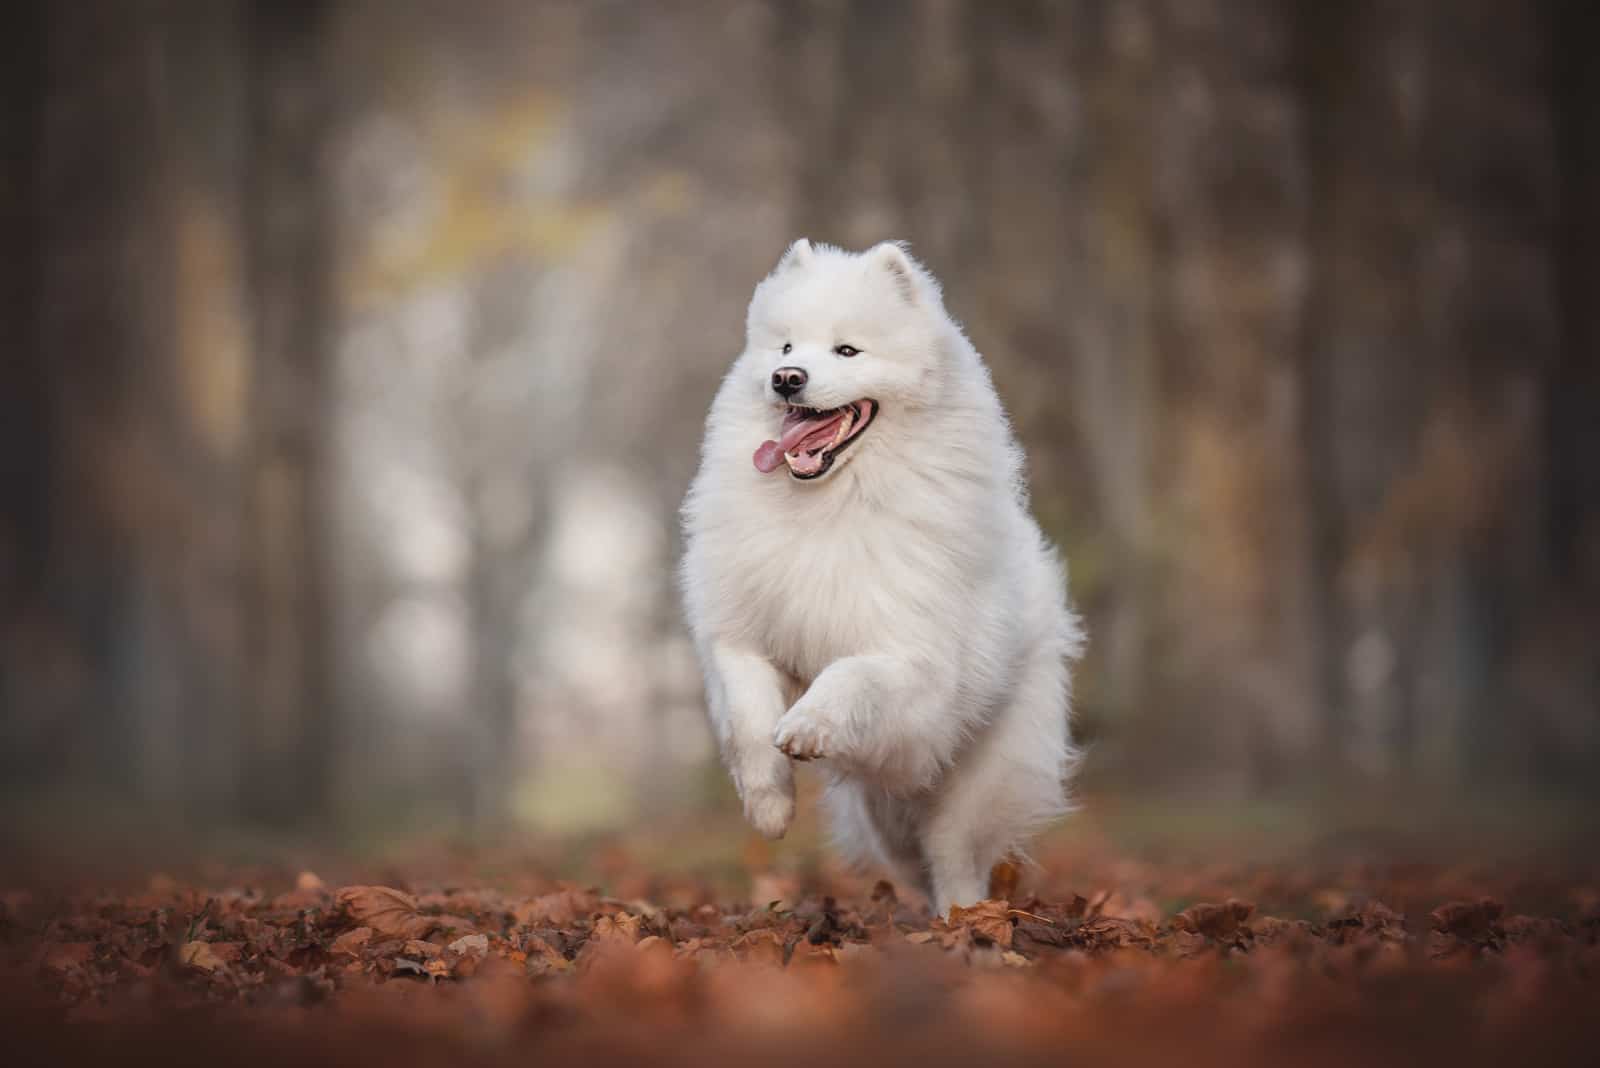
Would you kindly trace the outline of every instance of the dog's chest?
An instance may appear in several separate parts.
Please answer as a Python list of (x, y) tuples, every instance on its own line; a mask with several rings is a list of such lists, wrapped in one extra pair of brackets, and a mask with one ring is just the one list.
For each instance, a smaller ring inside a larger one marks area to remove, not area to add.
[(737, 629), (751, 635), (775, 661), (802, 678), (812, 677), (834, 659), (882, 649), (886, 641), (922, 622), (919, 606), (927, 604), (929, 587), (937, 578), (927, 573), (930, 548), (910, 526), (892, 515), (856, 515), (843, 522), (818, 521), (807, 515), (751, 524), (738, 539), (738, 548), (723, 558)]

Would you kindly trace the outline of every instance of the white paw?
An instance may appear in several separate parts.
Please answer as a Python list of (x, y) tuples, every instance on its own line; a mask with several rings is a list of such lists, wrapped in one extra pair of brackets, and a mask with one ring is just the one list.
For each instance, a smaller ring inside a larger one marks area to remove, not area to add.
[(764, 786), (746, 789), (743, 802), (746, 819), (759, 833), (770, 839), (782, 838), (793, 820), (796, 807), (796, 802), (792, 787), (786, 790), (776, 786)]
[(741, 757), (732, 761), (730, 767), (736, 787), (742, 800), (746, 819), (762, 835), (775, 839), (784, 835), (794, 817), (796, 805), (792, 765), (781, 754), (763, 746), (746, 750)]
[(839, 755), (838, 733), (829, 717), (819, 711), (797, 705), (781, 718), (774, 732), (773, 745), (795, 760), (806, 761)]

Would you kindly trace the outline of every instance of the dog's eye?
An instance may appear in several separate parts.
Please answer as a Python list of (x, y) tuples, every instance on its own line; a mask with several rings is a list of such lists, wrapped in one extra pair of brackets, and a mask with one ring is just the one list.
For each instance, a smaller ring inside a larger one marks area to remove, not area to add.
[(853, 357), (857, 355), (860, 350), (853, 346), (846, 344), (836, 345), (833, 351), (838, 355), (845, 357)]
[(786, 355), (791, 353), (793, 347), (791, 343), (785, 343), (782, 347), (782, 353)]

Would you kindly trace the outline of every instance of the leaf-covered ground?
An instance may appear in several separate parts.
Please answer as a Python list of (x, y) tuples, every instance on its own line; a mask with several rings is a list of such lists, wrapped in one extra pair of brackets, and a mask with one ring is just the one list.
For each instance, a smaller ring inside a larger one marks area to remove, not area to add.
[(865, 1063), (904, 1057), (934, 1063), (1024, 1062), (1242, 1064), (1600, 1063), (1600, 880), (1589, 861), (1401, 862), (1359, 850), (1313, 862), (1151, 861), (1090, 836), (1049, 848), (1039, 869), (997, 871), (995, 899), (938, 919), (908, 890), (814, 866), (785, 867), (781, 855), (751, 844), (738, 876), (666, 875), (625, 847), (605, 854), (603, 888), (552, 880), (526, 858), (380, 865), (338, 880), (286, 869), (147, 876), (113, 890), (35, 886), (6, 892), (0, 918), (6, 993), (0, 1013), (10, 1049), (39, 1062), (288, 1063), (501, 1064), (557, 1061), (715, 1063), (727, 1057), (767, 1064)]

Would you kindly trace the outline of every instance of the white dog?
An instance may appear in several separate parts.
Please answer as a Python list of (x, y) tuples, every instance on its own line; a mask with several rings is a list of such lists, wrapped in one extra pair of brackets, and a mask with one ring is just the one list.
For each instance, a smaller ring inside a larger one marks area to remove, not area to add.
[(687, 547), (681, 575), (687, 616), (704, 670), (712, 725), (751, 824), (771, 838), (784, 834), (796, 810), (792, 760), (824, 760), (836, 840), (857, 861), (877, 860), (928, 893), (938, 912), (986, 897), (990, 868), (1066, 807), (1065, 782), (1075, 758), (1068, 725), (1068, 660), (1077, 654), (1083, 634), (1065, 598), (1063, 569), (1028, 510), (1019, 449), (981, 357), (943, 307), (939, 285), (899, 244), (887, 243), (857, 254), (800, 240), (756, 289), (748, 311), (746, 346), (716, 395), (708, 418), (701, 465), (683, 506)]

